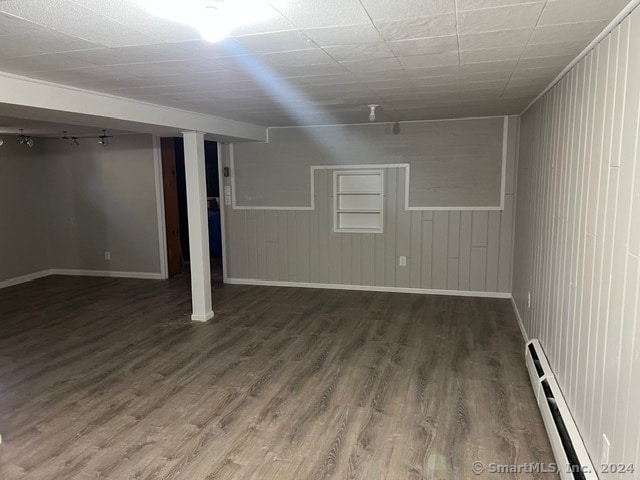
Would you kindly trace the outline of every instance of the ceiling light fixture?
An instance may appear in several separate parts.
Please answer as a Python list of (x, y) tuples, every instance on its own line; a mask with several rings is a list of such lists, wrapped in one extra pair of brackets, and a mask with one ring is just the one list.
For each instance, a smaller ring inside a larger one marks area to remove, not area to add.
[(34, 146), (34, 140), (30, 137), (32, 136), (24, 135), (23, 133), (23, 129), (20, 129), (19, 142), (19, 144), (28, 146), (30, 148)]
[(112, 138), (112, 136), (108, 135), (107, 134), (106, 130), (102, 130), (103, 134), (98, 137), (98, 144), (103, 145), (103, 146), (108, 145), (108, 141), (107, 140), (108, 138)]
[(71, 137), (71, 145), (79, 147), (80, 145), (78, 141), (78, 137)]
[(0, 139), (0, 145), (1, 147), (4, 143), (4, 141), (1, 137)]
[(376, 108), (380, 105), (376, 104), (370, 104), (369, 103), (368, 108), (370, 108), (370, 112), (368, 118), (370, 122), (372, 122), (376, 120)]
[(178, 2), (174, 0), (132, 0), (150, 13), (169, 20), (186, 24), (196, 28), (204, 39), (212, 43), (220, 41), (227, 37), (235, 27), (259, 22), (276, 15), (276, 11), (264, 0), (183, 0)]

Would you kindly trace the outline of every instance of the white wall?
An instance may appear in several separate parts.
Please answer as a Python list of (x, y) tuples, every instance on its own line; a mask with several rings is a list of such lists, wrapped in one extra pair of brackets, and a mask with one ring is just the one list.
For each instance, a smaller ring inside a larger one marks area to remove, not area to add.
[[(110, 139), (107, 146), (100, 146), (95, 139), (81, 140), (78, 148), (67, 143), (52, 139), (46, 142), (46, 157), (51, 247), (51, 266), (55, 269), (87, 270), (148, 273), (160, 273), (160, 259), (152, 139), (150, 135), (124, 135)], [(104, 256), (105, 251), (110, 252), (111, 258), (108, 262)]]
[[(17, 277), (50, 270), (72, 273), (94, 273), (157, 278), (161, 277), (158, 213), (152, 139), (151, 135), (126, 135), (112, 138), (107, 146), (98, 145), (96, 139), (80, 139), (80, 147), (73, 147), (69, 142), (55, 139), (37, 138), (33, 150), (17, 144), (17, 138), (5, 137), (5, 143), (0, 149), (0, 252), (0, 280), (6, 287)], [(105, 260), (105, 250), (111, 253), (111, 260)]]
[[(507, 160), (505, 211), (408, 211), (404, 208), (405, 188), (405, 170), (401, 168), (385, 168), (384, 233), (334, 233), (333, 228), (333, 199), (332, 170), (318, 170), (315, 175), (315, 210), (261, 210), (225, 208), (226, 220), (227, 276), (233, 279), (273, 282), (287, 282), (444, 290), (509, 294), (511, 290), (512, 239), (514, 207), (513, 194), (518, 118), (511, 118)], [(369, 156), (351, 156), (347, 161), (352, 164), (367, 163)], [(273, 189), (279, 186), (279, 179), (265, 176), (264, 181)], [(399, 267), (397, 258), (402, 255), (407, 257), (407, 267)], [(228, 148), (224, 147), (222, 159), (229, 166)], [(231, 186), (231, 178), (224, 178), (225, 185)], [(325, 142), (332, 143), (332, 137), (326, 137)], [(390, 134), (392, 142), (398, 139)]]
[(0, 282), (49, 269), (50, 260), (48, 239), (49, 235), (47, 218), (48, 212), (48, 204), (46, 192), (46, 168), (43, 158), (43, 144), (37, 141), (32, 149), (19, 144), (19, 137), (2, 135), (4, 143), (0, 148)]
[[(640, 418), (636, 412), (640, 401), (640, 182), (640, 167), (638, 158), (640, 79), (640, 10), (636, 10), (608, 36), (522, 117), (517, 189), (516, 234), (513, 295), (528, 335), (540, 339), (595, 464), (600, 464), (602, 433), (611, 441), (610, 461), (640, 466)], [(636, 478), (637, 474), (602, 475), (602, 478)], [(531, 292), (531, 309), (527, 308), (527, 292)]]

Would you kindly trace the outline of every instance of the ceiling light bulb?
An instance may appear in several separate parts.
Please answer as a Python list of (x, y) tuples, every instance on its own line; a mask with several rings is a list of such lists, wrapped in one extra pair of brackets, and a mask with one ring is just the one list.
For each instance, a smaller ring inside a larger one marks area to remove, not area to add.
[(203, 38), (210, 42), (216, 42), (226, 38), (235, 27), (254, 24), (268, 19), (277, 15), (276, 11), (267, 0), (132, 0), (151, 14), (173, 21), (189, 25), (197, 29)]
[(34, 143), (33, 139), (30, 137), (28, 137), (26, 141), (26, 145), (30, 148), (33, 147)]
[(377, 104), (371, 104), (367, 106), (370, 108), (370, 112), (368, 118), (370, 122), (372, 122), (376, 120), (376, 115), (375, 111), (378, 106)]
[(1, 147), (4, 143), (4, 141), (1, 137), (0, 139), (0, 145)]

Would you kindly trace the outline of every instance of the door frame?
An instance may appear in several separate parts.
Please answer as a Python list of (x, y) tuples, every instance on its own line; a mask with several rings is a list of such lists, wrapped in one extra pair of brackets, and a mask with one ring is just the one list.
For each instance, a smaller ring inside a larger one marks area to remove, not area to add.
[(156, 135), (152, 135), (152, 147), (154, 167), (155, 187), (157, 211), (159, 252), (160, 272), (162, 279), (168, 279), (168, 267), (166, 235), (165, 208), (162, 163), (160, 137)]

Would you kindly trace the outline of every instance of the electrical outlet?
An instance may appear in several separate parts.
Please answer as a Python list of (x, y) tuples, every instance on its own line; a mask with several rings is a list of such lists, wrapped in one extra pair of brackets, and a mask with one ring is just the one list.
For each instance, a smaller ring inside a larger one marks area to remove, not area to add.
[(111, 256), (110, 257), (110, 253), (109, 251), (105, 251), (104, 254), (104, 259), (108, 261), (110, 260)]
[(600, 464), (605, 465), (609, 463), (609, 459), (610, 443), (606, 435), (604, 433), (602, 436), (602, 446), (600, 460)]
[(407, 257), (405, 256), (399, 256), (399, 266), (406, 266), (407, 264)]
[(531, 308), (531, 294), (532, 293), (528, 292), (527, 299), (527, 308)]

